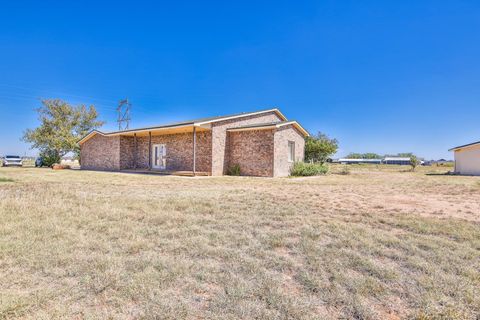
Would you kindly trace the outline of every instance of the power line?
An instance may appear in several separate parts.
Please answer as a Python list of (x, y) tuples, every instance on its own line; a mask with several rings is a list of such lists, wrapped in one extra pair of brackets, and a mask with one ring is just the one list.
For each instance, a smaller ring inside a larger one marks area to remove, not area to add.
[[(30, 98), (33, 100), (40, 100), (49, 96), (60, 96), (60, 98), (70, 99), (77, 100), (84, 100), (91, 101), (94, 106), (100, 108), (109, 110), (116, 111), (117, 108), (113, 106), (106, 106), (109, 105), (113, 105), (116, 101), (111, 99), (101, 98), (96, 97), (79, 95), (66, 92), (52, 91), (47, 89), (43, 89), (30, 87), (20, 86), (3, 83), (0, 83), (0, 98), (4, 98), (11, 99), (21, 99), (28, 100), (25, 98)], [(16, 92), (12, 92), (12, 90), (8, 90), (7, 92), (3, 92), (7, 87), (10, 88), (15, 89), (18, 91), (33, 91), (38, 92), (34, 95)], [(136, 113), (142, 113), (149, 114), (148, 110), (138, 106), (136, 106)], [(16, 96), (8, 96), (8, 95), (14, 94)], [(38, 94), (39, 91), (42, 94)], [(5, 93), (7, 93), (6, 97)]]
[(25, 91), (33, 91), (40, 92), (44, 93), (48, 95), (56, 95), (69, 97), (73, 98), (89, 100), (98, 101), (102, 101), (105, 103), (115, 103), (115, 101), (111, 99), (99, 98), (88, 96), (78, 95), (66, 92), (54, 91), (46, 89), (42, 89), (29, 87), (25, 87), (19, 86), (0, 83), (0, 87), (7, 87), (15, 89), (17, 89)]

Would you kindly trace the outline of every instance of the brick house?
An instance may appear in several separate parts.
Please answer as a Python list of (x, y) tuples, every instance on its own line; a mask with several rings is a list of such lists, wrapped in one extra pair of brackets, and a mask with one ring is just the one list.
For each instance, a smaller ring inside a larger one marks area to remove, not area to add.
[(302, 161), (304, 156), (304, 138), (310, 134), (296, 121), (289, 121), (277, 108), (253, 112), (194, 120), (153, 127), (105, 133), (95, 129), (79, 141), (81, 152), (81, 168), (90, 170), (135, 171), (157, 170), (167, 172), (187, 172), (194, 175), (199, 174), (216, 176), (225, 174), (231, 166), (238, 164), (242, 175), (274, 177), (287, 176), (293, 161)]

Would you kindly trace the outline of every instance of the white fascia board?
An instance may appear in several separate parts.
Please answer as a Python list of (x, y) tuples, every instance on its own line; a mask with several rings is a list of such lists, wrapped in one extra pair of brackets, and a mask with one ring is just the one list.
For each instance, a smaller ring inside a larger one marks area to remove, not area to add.
[(310, 135), (307, 130), (306, 130), (296, 121), (287, 121), (289, 122), (280, 123), (276, 125), (277, 128), (288, 125), (293, 125), (306, 136), (309, 137)]
[(463, 149), (467, 149), (471, 147), (478, 147), (480, 144), (480, 142), (476, 143), (474, 143), (466, 145), (455, 147), (448, 150), (449, 151), (459, 151)]
[(203, 128), (208, 129), (210, 130), (212, 126), (211, 125), (210, 123), (206, 124), (202, 124), (194, 123), (195, 128), (196, 127), (200, 127)]
[(106, 135), (102, 132), (97, 130), (93, 130), (85, 136), (80, 140), (76, 143), (81, 144), (88, 140), (92, 137), (96, 135), (96, 134), (100, 134), (100, 135), (104, 136)]

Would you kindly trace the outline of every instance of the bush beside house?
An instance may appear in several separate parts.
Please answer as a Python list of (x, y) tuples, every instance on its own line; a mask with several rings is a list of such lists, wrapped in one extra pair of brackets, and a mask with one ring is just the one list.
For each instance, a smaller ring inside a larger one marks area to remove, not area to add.
[(315, 163), (295, 162), (291, 169), (291, 176), (313, 176), (326, 174), (328, 172), (328, 168), (325, 164)]

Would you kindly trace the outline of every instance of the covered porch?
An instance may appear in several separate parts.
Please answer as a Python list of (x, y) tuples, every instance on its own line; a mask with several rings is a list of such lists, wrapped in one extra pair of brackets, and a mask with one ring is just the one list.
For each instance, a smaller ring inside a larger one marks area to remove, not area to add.
[(211, 131), (209, 128), (188, 124), (168, 127), (144, 129), (120, 132), (120, 167), (121, 171), (132, 173), (148, 173), (164, 175), (195, 176), (205, 176), (211, 174)]

